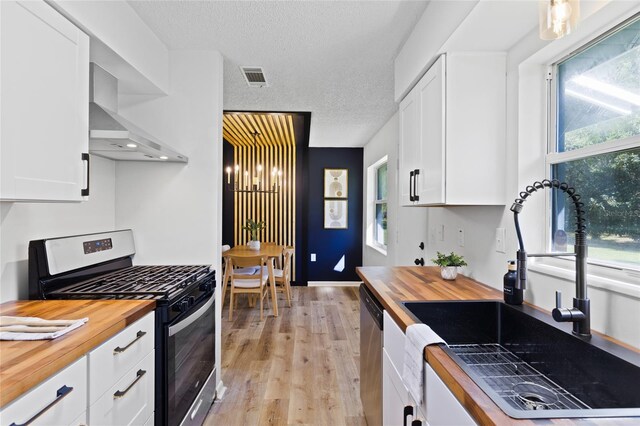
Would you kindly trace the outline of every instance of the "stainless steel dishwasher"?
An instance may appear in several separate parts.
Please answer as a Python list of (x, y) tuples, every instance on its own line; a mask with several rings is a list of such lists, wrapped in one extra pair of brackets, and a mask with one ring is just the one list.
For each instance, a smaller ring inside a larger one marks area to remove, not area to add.
[(360, 395), (365, 416), (368, 426), (374, 426), (382, 425), (382, 377), (383, 321), (383, 307), (367, 288), (362, 283), (359, 290), (360, 298)]

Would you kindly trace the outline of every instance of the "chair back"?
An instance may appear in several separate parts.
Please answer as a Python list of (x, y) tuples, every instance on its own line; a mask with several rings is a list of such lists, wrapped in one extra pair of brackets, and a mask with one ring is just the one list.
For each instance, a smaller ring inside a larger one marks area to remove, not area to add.
[(290, 279), (290, 274), (291, 268), (292, 258), (295, 252), (295, 248), (292, 246), (288, 246), (283, 249), (284, 264), (283, 267), (283, 276), (287, 278), (285, 279)]
[(267, 256), (249, 256), (251, 257), (232, 255), (227, 255), (233, 267), (236, 268), (256, 266), (262, 267), (266, 265), (267, 260)]

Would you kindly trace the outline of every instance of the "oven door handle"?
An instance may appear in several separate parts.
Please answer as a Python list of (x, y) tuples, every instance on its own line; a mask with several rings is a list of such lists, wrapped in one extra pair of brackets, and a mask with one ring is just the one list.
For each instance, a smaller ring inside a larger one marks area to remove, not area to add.
[(174, 325), (170, 326), (168, 329), (168, 333), (169, 337), (173, 336), (196, 321), (208, 311), (208, 310), (213, 304), (215, 300), (215, 294), (212, 294), (211, 298), (200, 308), (195, 312), (189, 316)]

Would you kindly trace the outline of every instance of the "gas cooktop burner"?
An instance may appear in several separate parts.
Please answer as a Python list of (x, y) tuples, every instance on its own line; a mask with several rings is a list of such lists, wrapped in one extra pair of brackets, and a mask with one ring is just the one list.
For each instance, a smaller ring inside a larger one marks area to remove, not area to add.
[(201, 265), (184, 265), (182, 266), (133, 266), (94, 278), (76, 283), (50, 292), (48, 297), (57, 298), (88, 298), (93, 297), (108, 298), (148, 299), (163, 300), (173, 300), (187, 287), (209, 274), (209, 266)]

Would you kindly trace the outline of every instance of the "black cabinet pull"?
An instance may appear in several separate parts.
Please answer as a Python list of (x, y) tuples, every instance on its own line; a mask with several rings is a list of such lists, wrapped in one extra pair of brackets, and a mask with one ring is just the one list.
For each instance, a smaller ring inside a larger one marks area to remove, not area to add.
[(119, 347), (119, 346), (114, 349), (114, 355), (116, 355), (125, 351), (130, 347), (137, 341), (147, 334), (147, 333), (141, 330), (137, 332), (136, 336), (137, 337), (124, 347)]
[(419, 169), (415, 169), (414, 172), (414, 183), (413, 185), (414, 195), (413, 197), (414, 201), (419, 201), (419, 197), (417, 194), (417, 177), (420, 173), (420, 171)]
[(146, 374), (145, 370), (140, 369), (136, 374), (136, 379), (123, 391), (117, 390), (113, 395), (113, 399), (118, 399), (124, 397), (133, 386)]
[(87, 153), (82, 153), (81, 157), (83, 162), (86, 161), (87, 167), (86, 165), (87, 175), (87, 184), (86, 188), (82, 189), (81, 190), (81, 195), (84, 196), (89, 196), (90, 188), (90, 155)]
[(407, 426), (407, 417), (409, 416), (413, 416), (414, 414), (414, 410), (413, 406), (405, 406), (404, 409), (403, 426)]
[(418, 266), (424, 266), (424, 258), (416, 258), (414, 261), (414, 263)]
[(32, 423), (51, 408), (73, 391), (73, 387), (69, 387), (65, 385), (57, 390), (55, 399), (45, 407), (33, 416), (23, 424), (11, 423), (11, 426), (26, 426)]
[(414, 171), (410, 171), (409, 182), (409, 199), (412, 203), (414, 201), (412, 183), (413, 185), (413, 181)]
[(422, 424), (423, 424), (421, 420), (417, 420), (417, 419), (412, 421), (411, 426), (422, 426)]

